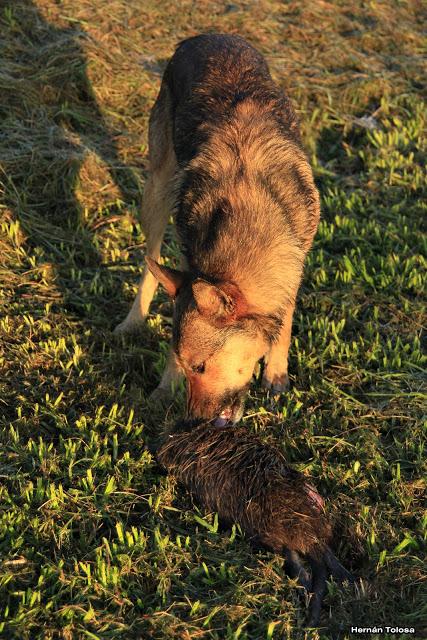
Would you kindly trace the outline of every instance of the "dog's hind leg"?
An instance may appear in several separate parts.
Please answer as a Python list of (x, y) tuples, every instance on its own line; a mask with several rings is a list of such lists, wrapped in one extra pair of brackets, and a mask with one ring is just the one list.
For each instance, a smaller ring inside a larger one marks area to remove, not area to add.
[(286, 390), (289, 384), (288, 371), (288, 353), (291, 339), (293, 312), (294, 314), (294, 304), (289, 304), (286, 310), (281, 331), (278, 339), (271, 347), (269, 352), (265, 357), (265, 364), (262, 382), (263, 387), (277, 393), (279, 393)]
[[(150, 174), (145, 185), (141, 220), (146, 242), (146, 255), (158, 261), (160, 254), (161, 245), (168, 220), (174, 209), (173, 180), (177, 170), (176, 158), (173, 147), (170, 99), (167, 87), (163, 85), (151, 114), (149, 126), (149, 148)], [(150, 304), (156, 290), (158, 282), (146, 265), (138, 288), (138, 292), (131, 309), (123, 322), (116, 327), (115, 332), (119, 334), (131, 331), (141, 325), (148, 314)]]

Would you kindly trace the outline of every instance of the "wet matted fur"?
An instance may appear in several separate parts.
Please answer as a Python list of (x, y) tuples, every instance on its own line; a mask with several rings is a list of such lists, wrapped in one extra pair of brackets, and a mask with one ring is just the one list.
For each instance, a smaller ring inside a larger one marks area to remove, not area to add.
[[(301, 145), (297, 120), (288, 98), (273, 81), (264, 58), (249, 43), (237, 36), (213, 34), (197, 36), (181, 43), (166, 68), (159, 95), (151, 113), (149, 129), (149, 149), (151, 172), (145, 188), (145, 200), (142, 221), (147, 243), (147, 265), (132, 309), (117, 331), (130, 330), (146, 317), (158, 280), (175, 300), (173, 328), (173, 350), (159, 388), (166, 391), (183, 372), (187, 380), (189, 415), (209, 418), (219, 415), (236, 421), (241, 413), (242, 399), (258, 359), (265, 357), (264, 386), (282, 391), (287, 385), (287, 362), (294, 306), (303, 271), (304, 259), (312, 243), (320, 215), (319, 200), (311, 169)], [(161, 242), (168, 218), (173, 213), (183, 255), (182, 272), (158, 265)]]
[[(227, 525), (238, 523), (253, 545), (263, 547), (285, 555), (285, 569), (291, 577), (298, 578), (302, 586), (312, 593), (307, 624), (314, 627), (318, 622), (322, 600), (325, 592), (327, 576), (332, 575), (340, 582), (353, 579), (352, 575), (342, 566), (329, 548), (332, 536), (331, 527), (323, 507), (323, 500), (304, 475), (291, 468), (280, 451), (274, 447), (265, 444), (242, 428), (225, 427), (221, 428), (203, 424), (194, 428), (191, 423), (184, 422), (177, 425), (157, 452), (157, 459), (166, 470), (175, 476), (196, 498), (208, 512), (217, 512), (221, 521)], [(300, 554), (309, 561), (312, 572), (311, 579), (301, 562)]]

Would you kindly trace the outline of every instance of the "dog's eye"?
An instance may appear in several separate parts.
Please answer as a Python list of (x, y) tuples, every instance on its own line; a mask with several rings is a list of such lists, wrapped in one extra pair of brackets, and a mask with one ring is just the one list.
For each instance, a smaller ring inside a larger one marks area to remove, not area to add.
[(203, 374), (205, 370), (205, 364), (204, 362), (198, 365), (191, 366), (191, 371), (192, 369), (193, 373)]

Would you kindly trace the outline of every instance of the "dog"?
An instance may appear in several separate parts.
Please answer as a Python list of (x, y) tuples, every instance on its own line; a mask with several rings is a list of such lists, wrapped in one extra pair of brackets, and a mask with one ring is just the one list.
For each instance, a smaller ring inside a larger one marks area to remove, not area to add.
[[(147, 262), (134, 303), (127, 317), (115, 330), (120, 333), (132, 330), (143, 322), (159, 281), (175, 302), (171, 350), (168, 363), (157, 391), (158, 396), (169, 392), (184, 373), (187, 384), (187, 410), (190, 417), (217, 418), (219, 423), (237, 422), (242, 414), (244, 397), (258, 361), (264, 357), (263, 386), (278, 393), (286, 389), (288, 382), (288, 356), (294, 307), (303, 272), (304, 260), (312, 244), (320, 216), (319, 198), (309, 163), (302, 147), (297, 119), (288, 98), (273, 81), (264, 57), (241, 37), (235, 35), (207, 34), (189, 38), (179, 44), (164, 73), (160, 91), (150, 116), (149, 127), (149, 156), (151, 171), (145, 187), (142, 225), (146, 239)], [(172, 213), (183, 254), (180, 269), (173, 269), (159, 264), (161, 244), (167, 222)]]
[[(337, 559), (329, 547), (332, 537), (332, 530), (324, 509), (323, 499), (305, 476), (289, 466), (281, 452), (273, 446), (264, 444), (257, 438), (247, 433), (246, 429), (227, 426), (220, 428), (204, 423), (195, 425), (193, 421), (182, 421), (176, 425), (157, 450), (157, 460), (164, 469), (175, 476), (196, 498), (208, 512), (217, 512), (222, 523), (229, 526), (237, 522), (255, 548), (265, 548), (285, 556), (285, 569), (290, 577), (296, 579), (305, 590), (312, 593), (306, 626), (313, 627), (318, 624), (327, 577), (331, 575), (340, 583), (344, 581), (354, 582), (354, 578)], [(311, 577), (301, 561), (301, 556), (307, 560), (311, 569)]]

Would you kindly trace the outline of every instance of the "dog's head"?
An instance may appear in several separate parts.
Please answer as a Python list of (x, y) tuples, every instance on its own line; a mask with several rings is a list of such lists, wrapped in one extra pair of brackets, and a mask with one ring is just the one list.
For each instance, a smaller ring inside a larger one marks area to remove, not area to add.
[(228, 421), (237, 422), (242, 415), (244, 398), (257, 362), (268, 351), (271, 341), (271, 336), (277, 334), (277, 319), (253, 313), (236, 285), (228, 282), (212, 283), (186, 272), (181, 272), (162, 266), (147, 257), (148, 267), (174, 300), (173, 347), (175, 357), (187, 380), (187, 411), (190, 418), (217, 419), (218, 425)]

